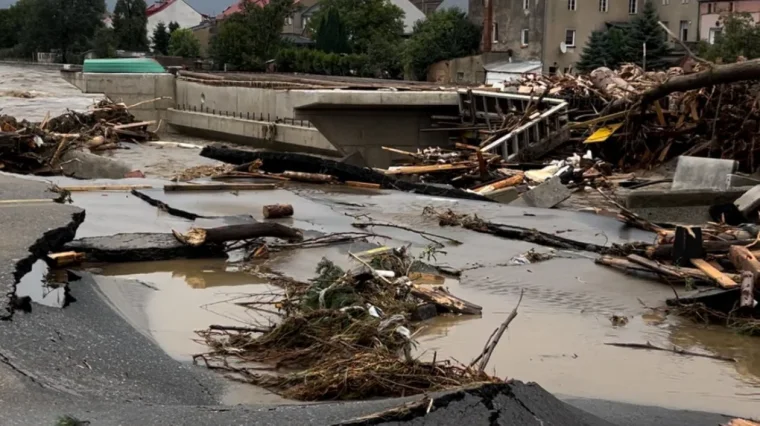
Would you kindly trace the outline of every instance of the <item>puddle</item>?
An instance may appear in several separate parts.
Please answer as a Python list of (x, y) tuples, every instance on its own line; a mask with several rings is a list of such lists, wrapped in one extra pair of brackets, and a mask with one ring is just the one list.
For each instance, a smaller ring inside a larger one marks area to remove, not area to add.
[(270, 315), (246, 309), (233, 302), (250, 299), (250, 294), (279, 291), (260, 279), (229, 268), (223, 260), (183, 260), (117, 264), (100, 266), (95, 270), (99, 287), (125, 318), (141, 331), (152, 338), (166, 352), (174, 358), (183, 361), (192, 361), (192, 355), (209, 351), (205, 345), (196, 341), (195, 331), (205, 329), (211, 324), (240, 325), (255, 323), (268, 324)]
[(16, 295), (18, 298), (29, 297), (32, 302), (49, 307), (63, 308), (75, 300), (69, 293), (67, 288), (68, 282), (68, 273), (64, 270), (50, 271), (48, 264), (43, 260), (38, 260), (33, 265), (31, 270), (22, 277), (16, 287)]

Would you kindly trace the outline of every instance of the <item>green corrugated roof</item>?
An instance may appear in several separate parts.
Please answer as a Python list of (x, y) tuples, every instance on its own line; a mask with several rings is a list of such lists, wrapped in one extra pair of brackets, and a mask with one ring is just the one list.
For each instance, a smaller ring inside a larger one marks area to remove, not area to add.
[(84, 61), (83, 72), (96, 73), (165, 73), (166, 71), (158, 62), (150, 58), (125, 58), (123, 59), (88, 59)]

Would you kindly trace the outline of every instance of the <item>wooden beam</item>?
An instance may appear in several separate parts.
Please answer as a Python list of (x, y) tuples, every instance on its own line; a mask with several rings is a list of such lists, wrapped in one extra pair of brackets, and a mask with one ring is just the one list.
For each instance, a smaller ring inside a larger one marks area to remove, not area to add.
[(156, 124), (156, 120), (149, 120), (151, 121), (146, 121), (130, 123), (126, 124), (115, 125), (113, 128), (116, 130), (120, 130), (133, 128), (147, 126), (149, 125)]
[(388, 175), (420, 174), (447, 171), (452, 171), (470, 169), (476, 166), (473, 164), (468, 163), (466, 164), (447, 164), (433, 165), (419, 166), (397, 167), (384, 172)]
[(719, 271), (709, 263), (703, 259), (690, 259), (690, 262), (701, 271), (703, 272), (720, 286), (720, 287), (725, 289), (734, 288), (739, 285), (735, 282), (725, 274)]

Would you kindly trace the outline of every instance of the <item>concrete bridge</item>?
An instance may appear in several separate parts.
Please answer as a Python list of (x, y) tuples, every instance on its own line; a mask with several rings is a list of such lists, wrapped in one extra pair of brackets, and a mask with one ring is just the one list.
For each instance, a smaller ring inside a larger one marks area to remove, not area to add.
[(340, 157), (359, 152), (370, 167), (388, 167), (397, 155), (381, 149), (385, 146), (412, 151), (431, 146), (451, 146), (453, 133), (433, 126), (437, 119), (456, 123), (466, 115), (457, 89), (441, 89), (426, 83), (318, 76), (300, 76), (273, 74), (212, 74), (185, 72), (178, 74), (105, 74), (64, 71), (62, 76), (85, 93), (102, 93), (115, 101), (125, 102), (138, 120), (163, 120), (166, 129), (194, 136), (226, 141), (263, 148), (309, 152)]

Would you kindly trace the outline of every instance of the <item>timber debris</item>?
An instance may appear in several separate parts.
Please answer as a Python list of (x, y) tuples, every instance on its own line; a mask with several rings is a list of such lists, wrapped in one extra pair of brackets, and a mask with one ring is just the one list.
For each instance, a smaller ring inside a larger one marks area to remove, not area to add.
[[(413, 257), (407, 248), (376, 250), (351, 256), (359, 265), (347, 272), (324, 258), (316, 267), (317, 276), (306, 283), (282, 277), (270, 281), (282, 288), (282, 293), (257, 295), (252, 301), (238, 303), (253, 310), (265, 305), (276, 307), (279, 318), (275, 325), (257, 326), (250, 328), (215, 326), (197, 333), (210, 347), (210, 352), (194, 356), (195, 361), (249, 383), (264, 387), (288, 398), (308, 401), (403, 396), (447, 389), (475, 383), (501, 381), (485, 373), (488, 360), (504, 331), (517, 314), (517, 306), (499, 329), (494, 333), (481, 354), (469, 366), (446, 360), (423, 361), (412, 356), (414, 337), (421, 329), (421, 320), (438, 315), (480, 315), (482, 308), (453, 295), (443, 286), (413, 280), (415, 272), (426, 266), (419, 258)], [(427, 313), (423, 319), (417, 314), (421, 310)], [(257, 363), (253, 367), (244, 363)], [(289, 369), (286, 374), (279, 369)]]
[(90, 111), (83, 113), (71, 111), (57, 117), (46, 117), (41, 123), (33, 123), (6, 115), (0, 116), (0, 169), (7, 172), (47, 175), (62, 174), (61, 164), (63, 156), (69, 149), (87, 149), (94, 152), (124, 148), (126, 143), (139, 143), (157, 139), (156, 134), (148, 130), (149, 126), (157, 124), (152, 121), (137, 122), (124, 103), (115, 103), (107, 98), (97, 103)]

